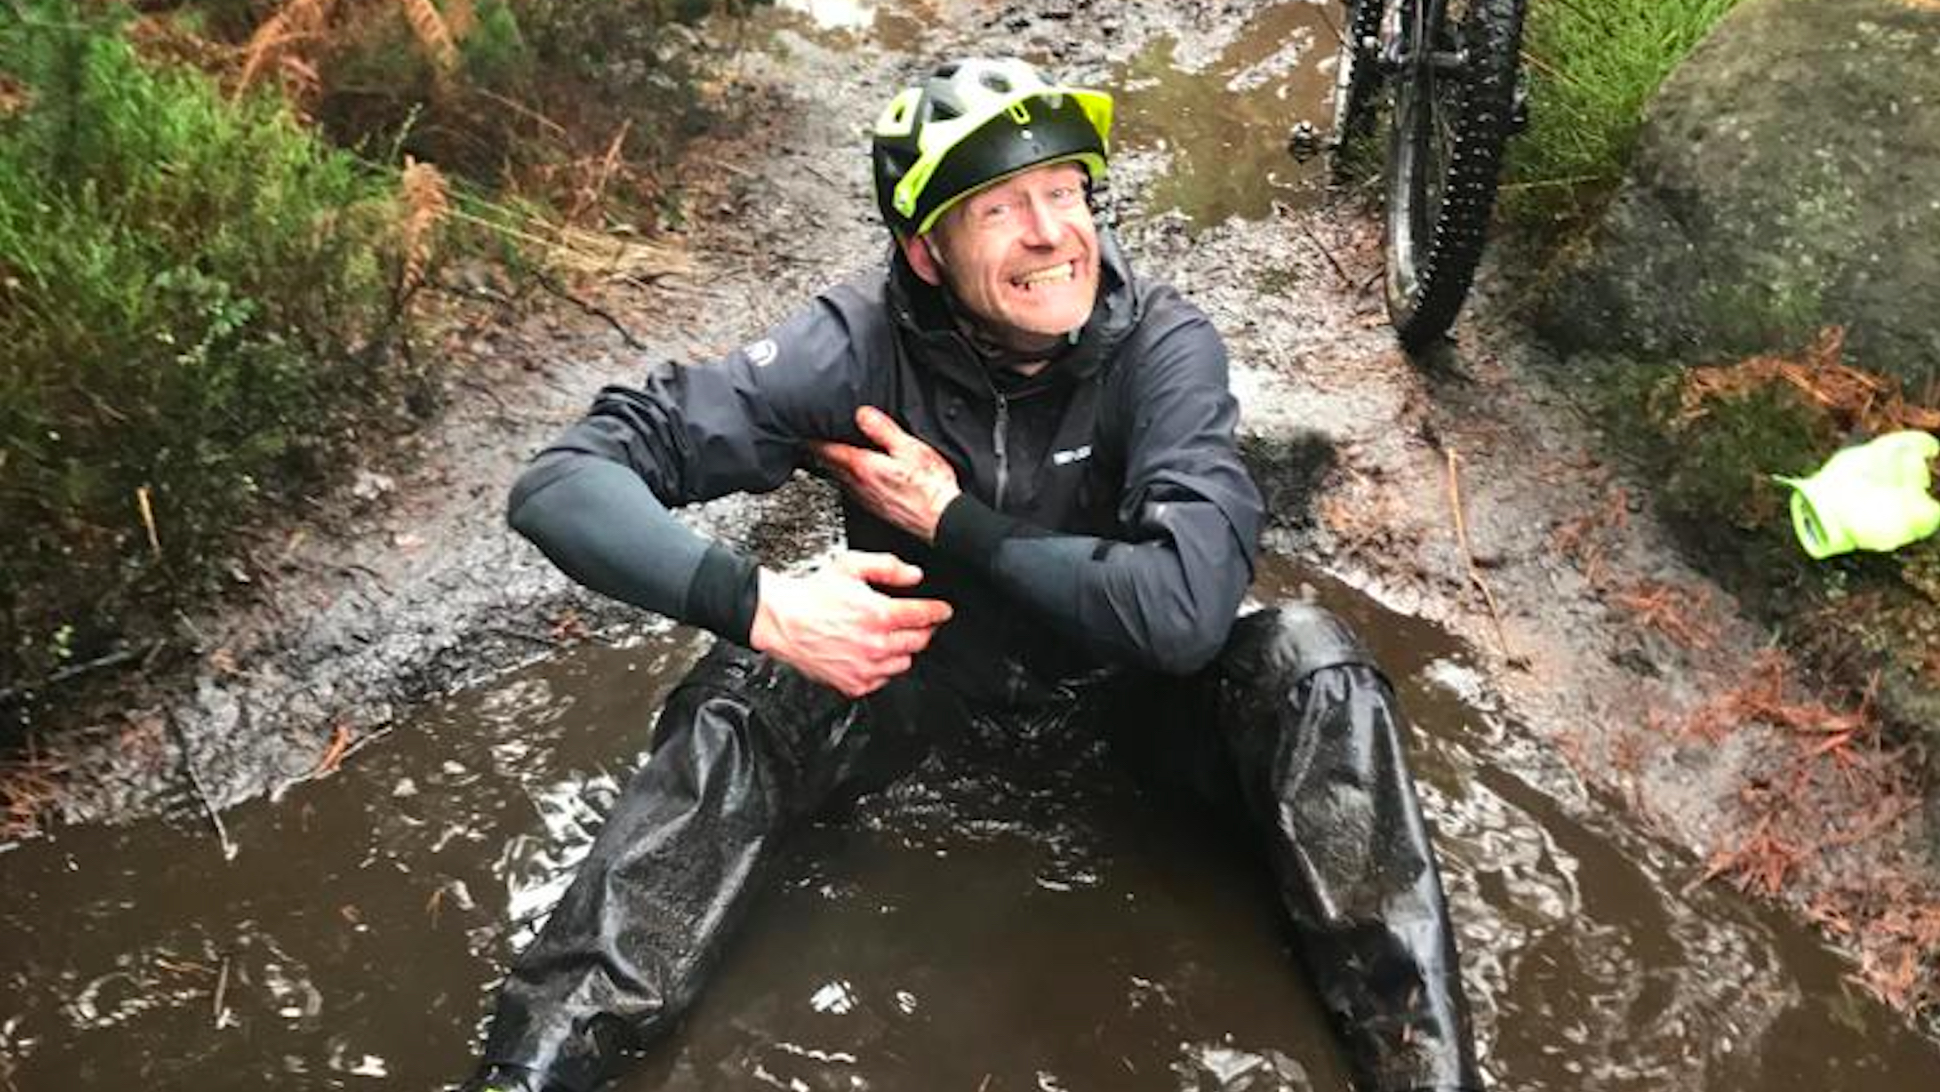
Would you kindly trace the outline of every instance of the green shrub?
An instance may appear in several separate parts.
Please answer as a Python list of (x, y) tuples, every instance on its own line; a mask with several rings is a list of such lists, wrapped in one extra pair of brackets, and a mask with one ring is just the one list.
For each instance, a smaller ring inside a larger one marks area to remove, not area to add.
[(1524, 49), (1531, 101), (1531, 128), (1513, 144), (1505, 195), (1511, 214), (1530, 219), (1579, 216), (1613, 190), (1632, 151), (1645, 108), (1658, 87), (1738, 0), (1531, 0), (1526, 20)]
[[(199, 71), (149, 67), (134, 54), (113, 14), (79, 16), (79, 5), (39, 0), (0, 32), (0, 70), (26, 89), (26, 105), (0, 120), (0, 523), (8, 540), (0, 562), (0, 608), (7, 620), (0, 675), (27, 678), (96, 649), (134, 619), (121, 613), (140, 595), (154, 608), (205, 584), (225, 539), (240, 522), (287, 499), (347, 438), (351, 411), (396, 388), (386, 349), (394, 336), (396, 261), (382, 245), (397, 218), (390, 182), (318, 142), (267, 94), (232, 103)], [(155, 554), (136, 496), (146, 489), (160, 550)]]

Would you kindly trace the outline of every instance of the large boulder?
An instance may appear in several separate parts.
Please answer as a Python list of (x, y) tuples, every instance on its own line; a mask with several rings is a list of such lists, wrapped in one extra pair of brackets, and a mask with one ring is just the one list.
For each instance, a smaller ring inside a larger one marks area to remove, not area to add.
[(1539, 317), (1546, 334), (1566, 348), (1591, 348), (1690, 361), (1802, 346), (1826, 324), (1847, 326), (1846, 362), (1900, 377), (1917, 398), (1940, 372), (1940, 102), (1940, 0), (1745, 0), (1664, 84), (1651, 106), (1629, 174), (1594, 237), (1552, 284)]

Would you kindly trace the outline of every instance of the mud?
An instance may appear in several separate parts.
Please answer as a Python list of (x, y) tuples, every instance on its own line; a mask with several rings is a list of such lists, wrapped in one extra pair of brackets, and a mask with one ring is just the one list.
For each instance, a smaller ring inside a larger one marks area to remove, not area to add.
[[(508, 286), (478, 270), (451, 279), (448, 406), (439, 426), (375, 467), (362, 492), (332, 497), (249, 559), (258, 602), (183, 624), (201, 657), (192, 673), (155, 679), (142, 700), (98, 719), (98, 745), (62, 755), (76, 769), (55, 836), (0, 856), (10, 890), (32, 893), (32, 915), (102, 922), (9, 959), (8, 979), (33, 995), (0, 1030), (17, 1071), (132, 1077), (172, 1064), (103, 1054), (124, 1007), (208, 1047), (181, 1071), (352, 1075), (366, 1061), (416, 1081), (451, 1075), (519, 920), (536, 908), (565, 851), (639, 741), (546, 734), (588, 702), (650, 708), (658, 683), (617, 687), (639, 655), (686, 656), (648, 621), (577, 592), (502, 527), (503, 494), (517, 467), (609, 380), (637, 375), (650, 357), (697, 358), (731, 349), (816, 289), (881, 257), (860, 129), (920, 60), (965, 47), (1026, 52), (1093, 83), (1125, 78), (1170, 116), (1128, 124), (1110, 198), (1129, 251), (1145, 274), (1174, 281), (1227, 335), (1252, 458), (1276, 511), (1268, 546), (1451, 636), (1382, 618), (1398, 668), (1424, 707), (1460, 700), (1423, 746), (1431, 819), (1441, 828), (1494, 1072), (1531, 1088), (1779, 1088), (1780, 1066), (1807, 1066), (1805, 1086), (1930, 1086), (1933, 1048), (1900, 1035), (1800, 931), (1703, 881), (1714, 854), (1743, 842), (1755, 820), (1738, 797), (1797, 749), (1780, 730), (1749, 727), (1717, 740), (1681, 737), (1667, 726), (1744, 678), (1768, 637), (1686, 564), (1571, 402), (1571, 388), (1485, 280), (1456, 348), (1420, 365), (1396, 351), (1374, 292), (1379, 230), (1356, 206), (1316, 196), (1293, 174), (1224, 193), (1256, 168), (1200, 140), (1225, 117), (1204, 102), (1250, 71), (1289, 91), (1315, 84), (1325, 60), (1249, 39), (1302, 5), (924, 1), (823, 6), (804, 3), (733, 30), (746, 44), (723, 81), (760, 121), (691, 159), (689, 250), (704, 275), (574, 287), (651, 349), (634, 350), (599, 316), (541, 295), (507, 307)], [(1296, 1053), (1314, 1087), (1331, 1087), (1308, 1038), (1276, 1038), (1251, 1009), (1299, 1004), (1259, 932), (1237, 940), (1230, 922), (1265, 915), (1250, 896), (1183, 909), (1202, 941), (1128, 928), (1087, 951), (1062, 985), (923, 947), (961, 908), (893, 832), (816, 833), (775, 908), (669, 1065), (706, 1087), (716, 1069), (834, 1087), (829, 1052), (863, 1054), (887, 1088), (915, 1050), (955, 1055), (948, 1022), (901, 1011), (907, 978), (996, 976), (995, 993), (1116, 1016), (1134, 1066), (1188, 1067), (1170, 1087), (1247, 1087), (1236, 1074)], [(779, 565), (828, 545), (827, 496), (793, 486), (690, 515)], [(1868, 869), (1908, 865), (1917, 815), (1840, 848), (1793, 893), (1798, 905)], [(245, 1056), (235, 1037), (200, 1037), (225, 957), (259, 1028), (297, 1029), (302, 1044)], [(1092, 1087), (1030, 1026), (985, 1022), (984, 1035), (1019, 1039), (1002, 1087)], [(483, 811), (442, 825), (475, 859), (442, 873), (402, 779)], [(1049, 852), (1026, 836), (991, 863), (984, 908), (1032, 887)], [(1701, 645), (1622, 607), (1626, 591), (1670, 587)], [(799, 1009), (840, 971), (852, 1002), (833, 1041), (813, 1033), (824, 1013)], [(456, 691), (475, 734), (437, 729), (411, 711)], [(1165, 990), (1248, 967), (1235, 1004)], [(223, 870), (204, 804), (229, 810), (241, 855)], [(812, 911), (814, 944), (850, 954), (819, 964), (780, 939)], [(1082, 886), (1055, 922), (1096, 921), (1100, 886)], [(1185, 874), (1129, 883), (1152, 893), (1228, 886)], [(337, 996), (388, 996), (352, 1020), (325, 1019)], [(396, 1017), (429, 1009), (439, 1030), (430, 1051)], [(521, 707), (490, 739), (474, 738), (493, 700)], [(250, 863), (280, 855), (310, 870), (273, 879)], [(466, 781), (480, 763), (513, 763), (509, 780)], [(295, 963), (333, 978), (314, 1005)], [(1112, 845), (1158, 836), (1125, 814)], [(212, 892), (226, 893), (228, 920), (193, 911)], [(1054, 930), (1019, 942), (1044, 952), (1073, 939)], [(1151, 950), (1174, 961), (1147, 975), (1130, 954)], [(397, 923), (436, 920), (438, 948)], [(355, 874), (358, 894), (336, 900), (329, 877)], [(1133, 977), (1159, 986), (1111, 1002)], [(114, 830), (96, 822), (170, 815)]]
[[(0, 876), (16, 893), (0, 921), (12, 941), (0, 962), (9, 1015), (0, 1033), (0, 1071), (17, 1087), (432, 1087), (465, 1071), (495, 978), (553, 904), (650, 735), (651, 711), (699, 651), (693, 634), (662, 628), (616, 644), (588, 643), (416, 711), (387, 742), (332, 776), (229, 812), (236, 857), (227, 860), (193, 822), (79, 829), (0, 855)], [(1325, 1023), (1290, 959), (1263, 860), (1203, 817), (1140, 793), (1100, 740), (1074, 736), (940, 755), (902, 784), (800, 835), (703, 1004), (621, 1089), (861, 1088), (1345, 1090)], [(1260, 603), (1313, 594), (1355, 623), (1400, 682), (1425, 800), (1440, 831), (1485, 1066), (1498, 1087), (1537, 1090), (1915, 1088), (1940, 1080), (1940, 1054), (1839, 978), (1838, 963), (1798, 927), (1713, 888), (1680, 889), (1676, 857), (1613, 822), (1488, 695), (1488, 679), (1464, 643), (1316, 573), (1275, 559), (1253, 589)]]

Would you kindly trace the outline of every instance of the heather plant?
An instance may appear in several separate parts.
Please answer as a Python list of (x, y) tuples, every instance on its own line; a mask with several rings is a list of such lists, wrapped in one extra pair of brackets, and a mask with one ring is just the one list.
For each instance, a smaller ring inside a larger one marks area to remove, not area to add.
[(110, 8), (40, 0), (0, 31), (0, 85), (18, 89), (0, 103), (0, 514), (8, 545), (0, 558), (0, 675), (21, 683), (112, 646), (210, 582), (235, 526), (282, 505), (364, 432), (357, 415), (390, 402), (403, 378), (390, 351), (399, 330), (406, 264), (389, 243), (400, 217), (392, 179), (317, 141), (272, 94), (229, 95), (194, 68), (146, 64), (123, 33), (127, 16)]

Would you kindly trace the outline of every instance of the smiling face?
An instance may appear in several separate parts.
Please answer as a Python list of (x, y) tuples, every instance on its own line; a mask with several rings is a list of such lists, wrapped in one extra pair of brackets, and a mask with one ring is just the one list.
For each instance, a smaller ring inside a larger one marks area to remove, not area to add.
[(1072, 162), (1032, 168), (969, 196), (948, 211), (929, 234), (902, 242), (912, 269), (929, 284), (947, 284), (959, 303), (984, 325), (994, 340), (1023, 352), (1047, 351), (1089, 319), (1099, 285), (1099, 250), (1095, 225), (1085, 196), (1085, 170)]

